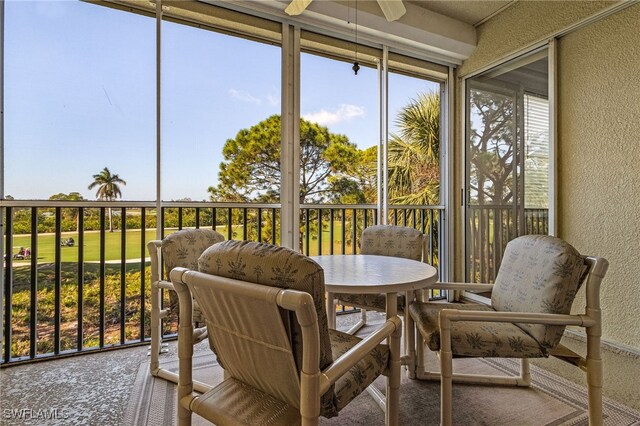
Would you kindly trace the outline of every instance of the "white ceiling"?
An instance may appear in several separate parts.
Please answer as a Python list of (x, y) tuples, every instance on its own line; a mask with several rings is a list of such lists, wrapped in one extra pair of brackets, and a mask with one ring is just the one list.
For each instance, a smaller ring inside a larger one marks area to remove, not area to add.
[[(395, 22), (387, 22), (376, 0), (360, 0), (357, 5), (358, 13), (358, 33), (361, 43), (374, 45), (383, 44), (392, 49), (440, 63), (454, 65), (459, 64), (471, 54), (476, 46), (476, 26), (514, 4), (516, 0), (403, 0), (408, 13)], [(351, 0), (313, 0), (301, 15), (290, 17), (284, 13), (284, 9), (293, 0), (199, 0), (271, 19), (297, 22), (301, 27), (333, 36), (349, 38), (353, 37), (353, 22), (355, 2)]]
[(515, 0), (448, 0), (405, 0), (406, 2), (466, 23), (472, 25), (476, 25), (515, 2)]

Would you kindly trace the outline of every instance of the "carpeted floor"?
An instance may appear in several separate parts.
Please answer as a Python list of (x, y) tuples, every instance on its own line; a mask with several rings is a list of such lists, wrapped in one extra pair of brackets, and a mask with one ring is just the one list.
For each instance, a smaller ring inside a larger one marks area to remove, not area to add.
[[(454, 425), (588, 425), (586, 395), (585, 389), (534, 366), (532, 370), (533, 384), (530, 388), (496, 387), (454, 384)], [(149, 376), (147, 364), (143, 362), (140, 366), (123, 418), (123, 423), (129, 425), (175, 425), (175, 385)], [(401, 389), (401, 425), (436, 425), (439, 420), (439, 383), (409, 380), (404, 376)], [(365, 425), (384, 424), (384, 414), (368, 394), (364, 393), (358, 397), (341, 412), (339, 417), (328, 419), (321, 418), (321, 425)], [(456, 371), (492, 374), (516, 374), (519, 364), (512, 360), (483, 359), (454, 360)], [(194, 378), (212, 384), (221, 382), (222, 372), (206, 346), (201, 344), (197, 349), (194, 359)], [(640, 425), (640, 413), (612, 401), (604, 400), (605, 425)], [(177, 370), (177, 361), (171, 361), (162, 365), (171, 370)], [(379, 378), (374, 385), (383, 390), (386, 378)], [(209, 424), (198, 416), (194, 416), (194, 425)]]
[[(4, 368), (0, 372), (0, 425), (129, 425), (154, 426), (175, 424), (175, 385), (149, 376), (147, 347), (130, 348)], [(533, 384), (532, 388), (494, 387), (454, 384), (454, 423), (461, 425), (587, 425), (585, 389), (546, 370), (532, 366)], [(430, 425), (439, 423), (439, 384), (403, 379), (401, 390), (401, 425)], [(383, 413), (366, 392), (354, 400), (335, 419), (321, 419), (322, 425), (369, 425), (384, 424)], [(195, 347), (195, 378), (213, 384), (221, 382), (221, 370), (216, 364), (206, 341)], [(459, 372), (493, 373), (514, 373), (518, 365), (514, 361), (480, 360), (455, 360), (455, 366)], [(606, 398), (604, 407), (607, 425), (640, 425), (640, 413)], [(169, 354), (162, 355), (163, 365), (177, 371), (176, 342), (169, 342)], [(339, 326), (344, 330), (358, 319), (358, 314), (339, 317)], [(384, 388), (384, 377), (375, 382), (380, 389)], [(370, 319), (381, 320), (382, 316), (370, 312)], [(194, 418), (194, 424), (205, 424), (203, 420)], [(623, 364), (623, 371), (636, 371)], [(637, 396), (637, 388), (630, 393)]]

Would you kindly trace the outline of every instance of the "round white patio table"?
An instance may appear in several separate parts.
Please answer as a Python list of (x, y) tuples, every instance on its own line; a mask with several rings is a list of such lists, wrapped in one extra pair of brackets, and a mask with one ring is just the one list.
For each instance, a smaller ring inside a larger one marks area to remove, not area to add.
[[(414, 291), (427, 288), (438, 280), (437, 270), (429, 264), (413, 260), (389, 256), (365, 255), (327, 255), (310, 257), (323, 268), (327, 295), (327, 311), (329, 327), (336, 328), (336, 315), (333, 293), (379, 294), (386, 293), (386, 318), (397, 316), (397, 292), (406, 292), (405, 321), (405, 328), (414, 326), (408, 314), (408, 306), (414, 295)], [(412, 340), (406, 342), (407, 358), (401, 361), (399, 354), (392, 354), (392, 362), (397, 356), (397, 369), (401, 362), (408, 365), (410, 378), (415, 376), (415, 334), (405, 329), (405, 336)], [(370, 386), (369, 392), (384, 410), (384, 397), (374, 388)], [(393, 401), (390, 406), (398, 409), (399, 401)]]
[[(422, 289), (427, 288), (437, 281), (437, 269), (425, 263), (408, 259), (388, 256), (366, 255), (326, 255), (310, 257), (324, 269), (325, 287), (329, 295), (335, 293), (378, 294), (383, 293), (387, 294), (387, 305), (386, 309), (387, 317), (397, 315), (397, 299), (390, 303), (389, 297), (396, 299), (398, 292), (411, 292)], [(327, 306), (330, 327), (335, 327), (335, 311), (332, 298), (328, 297)]]

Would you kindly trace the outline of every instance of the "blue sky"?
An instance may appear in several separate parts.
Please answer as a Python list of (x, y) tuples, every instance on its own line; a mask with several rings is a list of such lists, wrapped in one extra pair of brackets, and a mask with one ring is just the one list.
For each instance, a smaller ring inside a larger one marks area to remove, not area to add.
[[(124, 200), (151, 200), (155, 198), (155, 21), (149, 18), (77, 1), (10, 1), (5, 2), (5, 193), (19, 199), (45, 199), (54, 193), (76, 191), (93, 200), (96, 195), (87, 189), (93, 175), (106, 166), (128, 182), (122, 189)], [(280, 111), (280, 48), (172, 23), (163, 23), (162, 126), (162, 190), (164, 200), (187, 198), (203, 200), (208, 198), (207, 187), (216, 183), (222, 148), (226, 140), (235, 136), (240, 129), (249, 127)], [(377, 71), (363, 67), (355, 77), (349, 64), (303, 53), (301, 71), (301, 115), (326, 126), (333, 132), (345, 134), (361, 148), (375, 145), (378, 137)], [(391, 73), (390, 78), (390, 118), (420, 91), (437, 90), (437, 84)]]

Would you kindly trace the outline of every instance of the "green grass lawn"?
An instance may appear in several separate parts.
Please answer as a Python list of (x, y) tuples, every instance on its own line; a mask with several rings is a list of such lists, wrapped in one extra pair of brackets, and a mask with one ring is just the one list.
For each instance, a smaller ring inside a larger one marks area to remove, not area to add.
[[(38, 235), (37, 256), (38, 263), (51, 263), (55, 261), (55, 234)], [(86, 262), (96, 262), (100, 260), (100, 233), (96, 231), (85, 231), (84, 236), (84, 258)], [(105, 232), (105, 261), (118, 261), (121, 257), (121, 232), (117, 230), (113, 232)], [(132, 261), (141, 259), (141, 230), (126, 230), (126, 237), (125, 258)], [(62, 263), (77, 262), (79, 249), (78, 242), (78, 234), (74, 232), (63, 232), (61, 236), (62, 242), (71, 236), (77, 244), (72, 247), (60, 246)], [(13, 239), (13, 253), (17, 253), (20, 247), (31, 247), (31, 235), (15, 235)], [(340, 222), (336, 221), (334, 225), (334, 254), (341, 254), (341, 233), (342, 227)], [(326, 224), (322, 234), (322, 254), (329, 254), (331, 245), (328, 224)], [(318, 255), (318, 243), (317, 238), (311, 238), (309, 245), (309, 255)], [(145, 234), (145, 244), (156, 237), (156, 229), (146, 229)], [(234, 239), (242, 239), (242, 227), (237, 227), (234, 231)], [(217, 230), (227, 238), (227, 229), (224, 225)], [(346, 253), (351, 253), (351, 244), (346, 243)], [(172, 229), (166, 231), (166, 235), (176, 231)], [(144, 247), (144, 258), (149, 255)], [(302, 245), (305, 252), (304, 235)], [(20, 259), (13, 262), (25, 262)]]
[[(55, 261), (55, 234), (38, 235), (37, 258), (39, 263), (49, 263)], [(88, 231), (84, 233), (84, 257), (85, 261), (100, 261), (100, 233), (97, 231)], [(119, 260), (121, 255), (121, 232), (117, 231), (105, 233), (105, 260)], [(142, 230), (128, 230), (126, 233), (126, 259), (140, 259)], [(65, 240), (71, 236), (75, 241), (76, 245), (72, 247), (61, 246), (61, 262), (77, 262), (79, 250), (78, 239), (78, 234), (74, 232), (66, 232), (62, 234), (61, 240)], [(14, 253), (17, 253), (20, 247), (31, 247), (31, 235), (14, 236)], [(145, 231), (145, 242), (155, 239), (155, 229)], [(145, 248), (145, 257), (147, 256)]]

